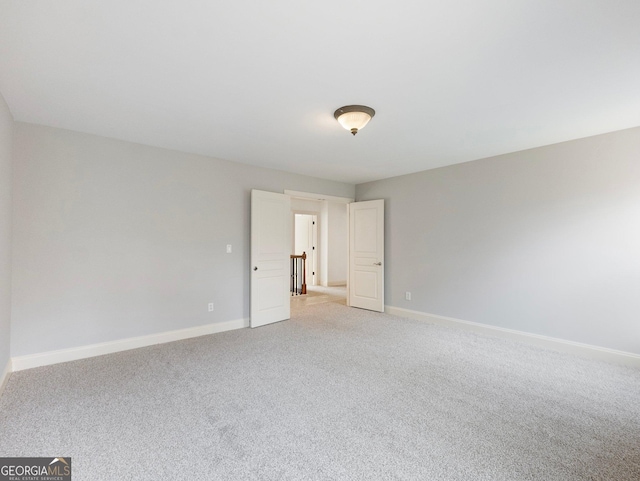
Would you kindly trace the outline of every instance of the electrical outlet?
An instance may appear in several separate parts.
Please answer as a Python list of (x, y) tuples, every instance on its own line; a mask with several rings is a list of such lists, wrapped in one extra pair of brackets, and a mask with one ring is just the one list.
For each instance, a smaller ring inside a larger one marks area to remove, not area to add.
[(232, 246), (231, 244), (227, 244), (226, 247), (226, 253), (232, 253)]
[(214, 303), (212, 302), (208, 304), (208, 311), (210, 312), (214, 311)]
[(407, 292), (409, 291), (405, 292), (405, 300), (410, 301), (411, 301), (411, 292)]

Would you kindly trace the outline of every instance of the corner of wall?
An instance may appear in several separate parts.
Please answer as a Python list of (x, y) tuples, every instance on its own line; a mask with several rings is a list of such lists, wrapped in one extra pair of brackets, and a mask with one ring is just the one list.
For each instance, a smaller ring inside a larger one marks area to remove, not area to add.
[(13, 151), (14, 118), (4, 98), (0, 92), (0, 371), (0, 395), (4, 388), (12, 368), (10, 356), (11, 347), (10, 343), (11, 335), (11, 315), (12, 237), (12, 211), (13, 207), (12, 194), (13, 177), (12, 173)]
[(12, 360), (8, 359), (7, 363), (4, 369), (0, 374), (0, 397), (1, 397), (8, 382), (12, 372)]

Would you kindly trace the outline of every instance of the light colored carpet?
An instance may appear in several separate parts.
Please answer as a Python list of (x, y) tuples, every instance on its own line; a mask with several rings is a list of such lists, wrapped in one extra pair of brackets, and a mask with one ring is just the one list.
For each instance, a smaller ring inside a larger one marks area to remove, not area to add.
[(296, 309), (295, 319), (252, 330), (245, 329), (12, 374), (0, 403), (0, 456), (72, 456), (74, 480), (397, 480), (640, 480), (640, 371), (589, 360), (464, 331), (325, 303)]

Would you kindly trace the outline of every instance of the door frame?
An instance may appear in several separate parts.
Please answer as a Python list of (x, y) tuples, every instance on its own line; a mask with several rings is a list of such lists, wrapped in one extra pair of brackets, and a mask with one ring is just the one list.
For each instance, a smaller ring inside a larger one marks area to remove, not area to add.
[(348, 204), (349, 203), (355, 202), (355, 198), (342, 197), (327, 195), (323, 194), (289, 190), (285, 189), (283, 193), (293, 198), (294, 197), (306, 199), (322, 201), (326, 200), (331, 202), (344, 203)]

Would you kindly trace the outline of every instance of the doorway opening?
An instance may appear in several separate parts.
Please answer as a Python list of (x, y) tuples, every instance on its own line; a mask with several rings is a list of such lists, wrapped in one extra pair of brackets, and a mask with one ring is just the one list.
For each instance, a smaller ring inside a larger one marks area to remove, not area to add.
[(294, 248), (293, 254), (298, 256), (306, 254), (306, 282), (307, 286), (317, 286), (318, 258), (318, 223), (316, 214), (312, 214), (298, 213), (294, 212), (294, 238), (293, 242)]
[(307, 286), (307, 295), (291, 296), (291, 307), (292, 311), (306, 306), (330, 302), (346, 305), (346, 285), (344, 286), (335, 286), (331, 287), (315, 286)]
[(335, 302), (346, 304), (346, 299), (348, 272), (348, 204), (353, 199), (324, 197), (316, 194), (286, 192), (291, 198), (293, 249), (292, 255), (300, 256), (306, 253), (306, 295), (291, 295), (291, 307), (328, 302)]
[[(287, 191), (283, 194), (252, 189), (251, 194), (251, 258), (250, 327), (257, 327), (290, 318), (291, 305), (292, 259), (305, 256), (297, 256), (291, 253), (294, 248), (295, 197), (301, 201), (314, 202), (315, 211), (310, 214), (315, 216), (320, 249), (315, 248), (317, 270), (312, 272), (312, 281), (317, 282), (319, 272), (321, 287), (328, 288), (346, 286), (346, 306), (384, 312), (384, 199), (355, 202), (349, 199), (303, 193)], [(340, 271), (346, 274), (338, 281), (331, 279), (330, 259), (338, 258), (341, 251), (348, 262), (335, 262), (333, 266), (343, 267)], [(331, 226), (333, 220), (338, 232), (342, 230), (343, 234), (336, 244), (334, 230)], [(335, 297), (328, 292), (320, 292), (320, 296)]]

